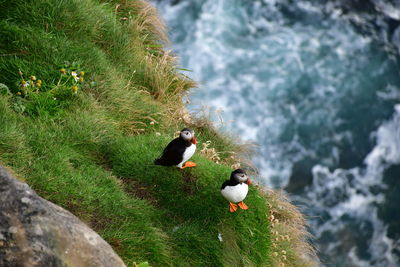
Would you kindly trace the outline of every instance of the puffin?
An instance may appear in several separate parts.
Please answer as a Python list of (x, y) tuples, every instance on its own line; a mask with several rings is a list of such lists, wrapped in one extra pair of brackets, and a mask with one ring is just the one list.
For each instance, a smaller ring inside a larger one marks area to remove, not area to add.
[[(246, 198), (248, 191), (248, 185), (251, 183), (245, 171), (241, 169), (236, 169), (231, 173), (230, 180), (226, 180), (221, 187), (221, 193), (224, 198), (228, 200), (230, 204), (229, 209), (230, 212), (234, 212), (238, 209), (238, 205), (242, 209), (247, 210), (248, 206), (242, 201)], [(234, 203), (239, 203), (237, 204)]]
[(187, 128), (185, 128), (180, 131), (180, 135), (169, 143), (164, 149), (162, 154), (159, 158), (154, 160), (154, 164), (158, 165), (167, 166), (176, 166), (181, 169), (189, 167), (193, 167), (197, 165), (193, 162), (187, 161), (192, 157), (196, 150), (196, 140), (194, 136), (194, 130)]

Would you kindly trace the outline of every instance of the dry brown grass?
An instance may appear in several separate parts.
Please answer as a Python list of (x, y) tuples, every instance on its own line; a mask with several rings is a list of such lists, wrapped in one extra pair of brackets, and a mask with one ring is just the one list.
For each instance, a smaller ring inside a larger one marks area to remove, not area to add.
[(293, 266), (297, 267), (304, 266), (319, 266), (320, 264), (315, 250), (310, 243), (311, 236), (306, 228), (306, 221), (304, 217), (297, 207), (290, 203), (290, 201), (282, 190), (260, 189), (259, 190), (266, 198), (268, 203), (269, 213), (267, 219), (270, 223), (271, 226), (272, 256), (274, 266)]
[(222, 130), (223, 122), (221, 117), (220, 122), (221, 127), (216, 126), (216, 124), (211, 121), (210, 115), (206, 112), (201, 112), (194, 115), (189, 116), (190, 120), (188, 120), (186, 125), (195, 129), (197, 136), (207, 144), (202, 144), (204, 152), (200, 152), (204, 156), (217, 163), (226, 165), (234, 169), (242, 167), (253, 173), (257, 173), (256, 168), (250, 159), (255, 154), (256, 148), (256, 144), (249, 142), (242, 142), (240, 138), (231, 133)]
[(214, 148), (211, 147), (211, 141), (209, 140), (207, 141), (202, 143), (202, 147), (199, 152), (199, 154), (208, 159), (218, 164), (220, 164), (221, 159), (219, 155), (220, 152), (219, 152)]
[[(136, 53), (144, 60), (140, 63), (144, 73), (144, 82), (146, 85), (143, 89), (147, 90), (156, 99), (175, 107), (174, 110), (181, 108), (183, 105), (181, 98), (183, 93), (187, 92), (189, 89), (198, 86), (195, 82), (186, 76), (179, 72), (176, 55), (175, 57), (171, 51), (164, 48), (169, 42), (165, 24), (157, 12), (156, 8), (148, 2), (142, 0), (130, 1), (124, 0), (116, 8), (116, 12), (120, 12), (123, 18), (129, 19), (129, 24), (128, 28), (132, 31), (133, 35), (137, 37), (132, 40), (132, 50)], [(137, 15), (131, 17), (129, 11), (133, 12)]]
[(159, 54), (149, 53), (145, 56), (145, 78), (146, 82), (149, 86), (148, 88), (150, 92), (154, 97), (154, 98), (173, 105), (178, 108), (183, 106), (182, 99), (183, 93), (187, 92), (191, 88), (198, 86), (194, 81), (177, 71), (177, 61), (176, 57), (172, 55), (171, 51), (164, 51)]
[(159, 16), (156, 8), (152, 4), (147, 1), (141, 0), (122, 0), (117, 4), (115, 8), (115, 12), (119, 14), (122, 21), (131, 20), (130, 26), (134, 28), (135, 32), (140, 33), (141, 38), (146, 41), (163, 42), (165, 44), (169, 44), (169, 40), (165, 24), (160, 15)]

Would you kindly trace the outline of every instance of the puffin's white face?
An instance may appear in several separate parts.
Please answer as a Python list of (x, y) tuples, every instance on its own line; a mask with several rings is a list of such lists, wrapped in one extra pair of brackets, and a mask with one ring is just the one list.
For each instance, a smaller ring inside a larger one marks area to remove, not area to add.
[(247, 174), (242, 172), (237, 172), (239, 173), (234, 173), (233, 175), (236, 180), (241, 183), (246, 182), (248, 179)]
[(180, 134), (181, 138), (182, 138), (186, 141), (190, 141), (192, 140), (194, 136), (194, 132), (192, 132), (188, 130), (183, 130), (183, 132), (182, 130)]

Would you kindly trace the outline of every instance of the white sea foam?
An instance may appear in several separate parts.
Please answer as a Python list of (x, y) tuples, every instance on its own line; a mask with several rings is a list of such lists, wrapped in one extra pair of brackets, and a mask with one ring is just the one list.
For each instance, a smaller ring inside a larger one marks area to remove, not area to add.
[[(348, 216), (359, 225), (367, 224), (372, 226), (372, 232), (369, 237), (368, 246), (368, 251), (376, 262), (374, 266), (395, 266), (400, 259), (391, 253), (392, 249), (400, 243), (387, 237), (387, 226), (379, 219), (376, 205), (384, 202), (385, 198), (382, 193), (374, 194), (373, 187), (385, 187), (383, 180), (383, 173), (388, 166), (400, 163), (400, 150), (399, 146), (400, 134), (400, 105), (396, 105), (394, 114), (391, 120), (384, 122), (378, 129), (374, 135), (376, 136), (376, 145), (369, 154), (365, 158), (366, 167), (358, 167), (346, 170), (342, 169), (337, 169), (332, 172), (326, 167), (318, 165), (313, 168), (313, 183), (307, 190), (307, 200), (311, 202), (316, 211), (315, 216), (320, 212), (317, 211), (323, 211), (329, 214), (330, 219), (325, 221), (315, 220), (309, 221), (313, 224), (316, 236), (320, 237), (329, 233), (336, 234), (346, 232), (348, 225), (341, 222), (344, 216)], [(368, 264), (351, 249), (349, 256), (349, 260), (346, 264), (352, 264), (356, 266), (372, 266)], [(328, 251), (340, 250), (343, 245), (341, 242), (330, 242)], [(355, 248), (358, 244), (351, 241), (346, 241), (351, 245)], [(355, 235), (359, 234), (358, 230), (352, 233)], [(346, 237), (351, 239), (354, 237), (348, 236)], [(304, 199), (299, 199), (299, 201), (304, 201)]]

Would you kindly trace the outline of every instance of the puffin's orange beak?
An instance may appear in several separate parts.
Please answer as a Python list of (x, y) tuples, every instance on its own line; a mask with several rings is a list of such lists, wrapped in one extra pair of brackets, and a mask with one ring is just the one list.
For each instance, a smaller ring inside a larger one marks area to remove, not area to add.
[(247, 182), (248, 185), (252, 184), (251, 183), (250, 179), (248, 179)]
[(193, 137), (192, 140), (191, 140), (193, 144), (196, 144), (196, 138)]

